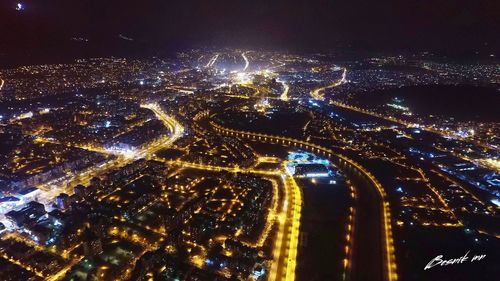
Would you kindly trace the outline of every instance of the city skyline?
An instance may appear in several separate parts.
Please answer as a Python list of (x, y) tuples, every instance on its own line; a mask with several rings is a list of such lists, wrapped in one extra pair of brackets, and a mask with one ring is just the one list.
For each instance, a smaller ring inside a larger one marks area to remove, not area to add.
[(69, 1), (53, 0), (49, 2), (28, 0), (20, 1), (8, 0), (0, 3), (0, 32), (2, 36), (0, 47), (0, 58), (4, 63), (17, 64), (61, 62), (82, 57), (167, 55), (190, 48), (206, 46), (285, 50), (297, 52), (315, 52), (348, 51), (371, 54), (382, 52), (394, 54), (408, 52), (426, 51), (459, 58), (486, 58), (492, 55), (498, 55), (499, 42), (497, 34), (500, 7), (497, 1), (485, 0), (472, 2), (447, 0), (430, 3), (415, 1), (324, 1), (320, 0), (306, 1), (297, 0), (287, 1), (217, 1), (213, 3), (199, 0), (181, 1), (150, 0), (145, 2), (129, 1)]
[(7, 0), (0, 3), (0, 281), (79, 280), (181, 281), (489, 281), (498, 279), (500, 236), (500, 63), (498, 59), (498, 1), (346, 1), (327, 0), (253, 1), (128, 1)]

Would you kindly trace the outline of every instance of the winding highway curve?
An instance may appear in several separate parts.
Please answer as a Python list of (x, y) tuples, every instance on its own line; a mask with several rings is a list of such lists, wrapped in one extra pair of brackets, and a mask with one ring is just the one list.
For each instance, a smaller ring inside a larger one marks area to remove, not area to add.
[(318, 100), (325, 100), (324, 94), (322, 94), (320, 93), (325, 91), (325, 90), (339, 86), (345, 83), (346, 83), (347, 79), (346, 80), (347, 72), (347, 68), (342, 68), (343, 70), (341, 79), (338, 80), (331, 84), (330, 85), (318, 88), (315, 89), (310, 92), (311, 97)]

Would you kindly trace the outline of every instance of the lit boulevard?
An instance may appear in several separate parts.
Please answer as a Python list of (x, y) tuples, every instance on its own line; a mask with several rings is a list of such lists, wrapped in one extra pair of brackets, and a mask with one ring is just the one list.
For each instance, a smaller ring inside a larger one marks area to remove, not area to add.
[(332, 88), (337, 87), (347, 82), (346, 78), (347, 74), (347, 69), (345, 68), (343, 68), (342, 73), (342, 78), (327, 86), (314, 89), (310, 94), (312, 98), (319, 100), (324, 100), (325, 98), (324, 94), (323, 92), (328, 89)]
[[(433, 86), (456, 88), (459, 81), (474, 89), (491, 87), (497, 70), (490, 64), (469, 65), (431, 60), (428, 54), (398, 55), (351, 59), (335, 54), (298, 54), (237, 49), (206, 48), (181, 51), (173, 58), (130, 59), (120, 58), (96, 58), (51, 65), (36, 65), (0, 70), (0, 151), (5, 154), (0, 160), (0, 280), (217, 280), (286, 281), (321, 280), (360, 281), (433, 280), (434, 274), (414, 268), (429, 259), (426, 245), (441, 245), (443, 240), (457, 242), (457, 247), (490, 255), (488, 249), (496, 249), (499, 235), (492, 222), (498, 215), (499, 154), (496, 122), (464, 120), (447, 113), (427, 113), (412, 103), (411, 91), (424, 91)], [(460, 276), (477, 276), (477, 270), (471, 269), (472, 273), (460, 272)], [(73, 42), (86, 42), (87, 38), (74, 37)], [(136, 39), (121, 35), (121, 40), (132, 42)]]

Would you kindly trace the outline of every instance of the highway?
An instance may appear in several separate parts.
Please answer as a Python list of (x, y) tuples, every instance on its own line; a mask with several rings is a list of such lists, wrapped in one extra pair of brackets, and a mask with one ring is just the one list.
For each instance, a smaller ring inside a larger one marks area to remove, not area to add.
[(207, 68), (212, 67), (214, 63), (215, 63), (219, 56), (219, 54), (217, 54), (213, 56), (205, 66)]
[(278, 80), (276, 81), (280, 83), (281, 83), (284, 88), (283, 92), (280, 97), (280, 99), (284, 101), (288, 101), (289, 99), (288, 95), (289, 89), (290, 88), (289, 85), (287, 85), (284, 81)]
[[(302, 194), (300, 189), (295, 180), (287, 169), (288, 185), (288, 197), (286, 202), (289, 202), (291, 211), (291, 215), (287, 216), (287, 220), (290, 225), (287, 229), (286, 227), (285, 230), (288, 235), (288, 239), (286, 240), (288, 245), (286, 251), (286, 260), (281, 264), (286, 264), (286, 270), (283, 277), (278, 280), (283, 280), (291, 281), (295, 280), (295, 271), (297, 263), (298, 244), (300, 229), (300, 222), (302, 203)], [(278, 273), (278, 278), (281, 277)]]
[(302, 203), (302, 195), (300, 190), (293, 177), (286, 168), (286, 161), (284, 165), (286, 173), (281, 176), (284, 184), (283, 197), (283, 205), (280, 212), (277, 214), (278, 220), (278, 231), (276, 235), (273, 253), (273, 262), (270, 269), (268, 280), (284, 280), (291, 281), (295, 280), (296, 257), (297, 257)]
[(141, 104), (141, 107), (148, 109), (154, 112), (158, 119), (162, 121), (164, 124), (172, 133), (166, 140), (155, 145), (151, 145), (147, 146), (144, 150), (140, 152), (140, 155), (144, 157), (152, 154), (158, 150), (162, 148), (170, 145), (180, 138), (184, 135), (184, 130), (183, 126), (172, 117), (167, 115), (161, 108), (158, 104), (154, 103), (148, 104)]
[(313, 99), (320, 100), (324, 100), (325, 98), (323, 94), (320, 94), (323, 92), (328, 89), (344, 84), (347, 80), (346, 81), (347, 69), (343, 67), (343, 71), (341, 79), (327, 86), (323, 87), (317, 88), (311, 91), (310, 94)]
[(241, 55), (245, 62), (245, 65), (242, 71), (246, 71), (248, 69), (249, 65), (249, 61), (247, 57), (246, 56), (246, 52), (243, 52)]

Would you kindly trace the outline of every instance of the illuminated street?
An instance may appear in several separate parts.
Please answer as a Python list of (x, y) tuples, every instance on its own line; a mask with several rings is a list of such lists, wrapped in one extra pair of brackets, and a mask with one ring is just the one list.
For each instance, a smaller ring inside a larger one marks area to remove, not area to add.
[[(448, 103), (442, 113), (428, 112), (438, 101), (428, 100), (424, 108), (409, 94), (446, 89), (452, 93), (481, 88), (490, 96), (496, 69), (490, 64), (478, 66), (439, 62), (422, 55), (358, 58), (338, 57), (331, 53), (305, 54), (247, 49), (208, 48), (183, 50), (168, 58), (130, 59), (116, 57), (84, 59), (67, 63), (24, 66), (0, 70), (0, 162), (0, 280), (219, 280), (282, 281), (325, 280), (352, 281), (441, 280), (449, 274), (453, 280), (469, 280), (483, 271), (493, 276), (489, 258), (498, 245), (499, 174), (498, 123), (489, 121), (491, 112), (471, 109), (475, 117), (468, 119), (451, 111), (457, 104)], [(458, 252), (485, 253), (469, 267), (446, 267), (423, 271), (426, 263), (449, 247)], [(468, 80), (465, 86), (454, 85), (472, 73), (482, 73), (482, 78)], [(120, 34), (117, 39), (131, 43), (141, 39)], [(439, 69), (439, 75), (429, 76), (429, 69)], [(78, 36), (72, 42), (88, 42)]]

